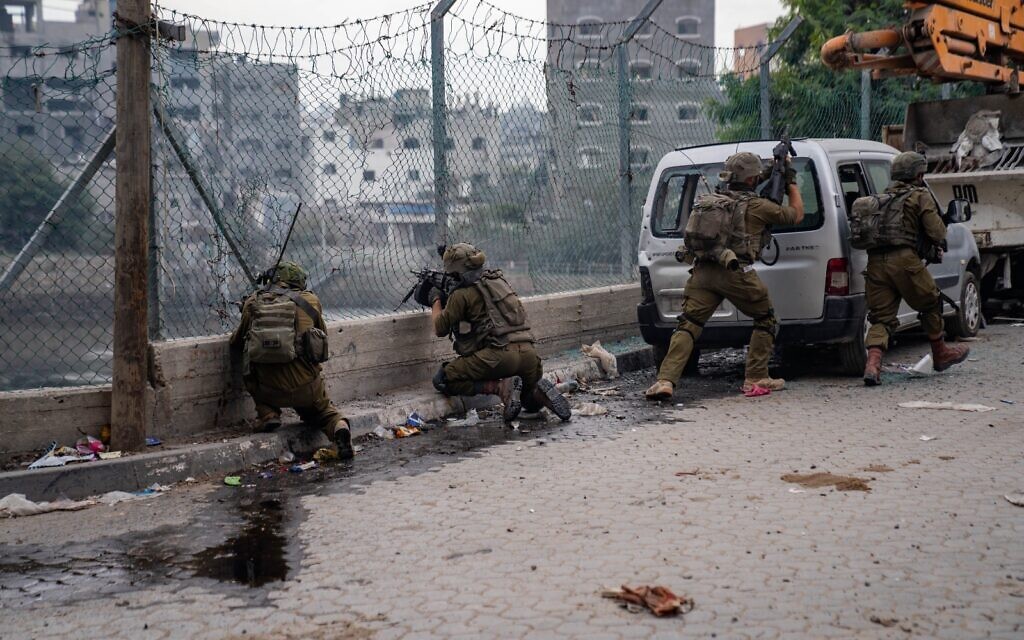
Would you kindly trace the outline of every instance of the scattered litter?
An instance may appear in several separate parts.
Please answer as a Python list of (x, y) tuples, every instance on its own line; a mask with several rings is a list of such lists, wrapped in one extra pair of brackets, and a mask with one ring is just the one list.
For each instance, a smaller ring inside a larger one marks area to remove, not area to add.
[(263, 479), (268, 479), (273, 478), (274, 474), (272, 472), (268, 471), (264, 471), (259, 473), (259, 477)]
[(1014, 327), (1016, 327), (1021, 328), (1019, 327), (1024, 327), (1024, 323), (1014, 323), (1009, 326)]
[(1017, 403), (1013, 400), (1009, 399), (1002, 399), (999, 401), (1005, 404), (1012, 405), (1016, 404)]
[(937, 436), (920, 435), (919, 440), (927, 442), (927, 441), (931, 441), (937, 439)]
[(185, 478), (184, 482), (187, 483), (193, 483), (197, 482), (196, 478), (190, 476)]
[(877, 473), (886, 473), (891, 472), (894, 470), (886, 465), (874, 464), (863, 468), (863, 471)]
[(520, 430), (520, 423), (517, 421), (513, 421), (511, 424), (512, 429), (517, 432)]
[(339, 455), (336, 449), (324, 447), (325, 448), (320, 448), (313, 454), (313, 459), (319, 463), (323, 463), (331, 461), (335, 461), (339, 459)]
[(409, 427), (420, 428), (424, 427), (426, 425), (426, 421), (416, 412), (411, 412), (407, 418), (405, 425)]
[(162, 444), (161, 440), (155, 437), (146, 437), (145, 442), (148, 447), (154, 446), (158, 446)]
[(869, 620), (873, 623), (878, 624), (884, 627), (892, 627), (898, 624), (899, 620), (894, 618), (881, 618), (878, 616), (871, 616)]
[(364, 448), (360, 445), (355, 445), (353, 448), (354, 452), (357, 453), (361, 452), (363, 449)]
[(468, 413), (467, 411), (465, 418), (461, 419), (450, 420), (448, 423), (449, 426), (460, 427), (477, 425), (480, 421), (478, 413), (476, 409), (471, 409)]
[(596, 341), (591, 345), (582, 345), (581, 350), (583, 354), (596, 360), (603, 375), (608, 379), (613, 379), (618, 377), (617, 361), (615, 356), (609, 352), (602, 346), (600, 341)]
[(316, 461), (310, 461), (308, 462), (294, 465), (289, 468), (289, 472), (294, 473), (300, 473), (317, 468), (318, 464)]
[(100, 427), (99, 438), (104, 444), (109, 445), (111, 440), (111, 427), (108, 423)]
[(101, 452), (97, 454), (100, 460), (104, 460), (121, 458), (123, 455), (123, 451), (117, 450), (119, 451), (111, 451)]
[(295, 461), (295, 455), (290, 451), (286, 451), (279, 456), (278, 461), (283, 464), (287, 464)]
[(27, 516), (54, 511), (66, 511), (83, 509), (97, 503), (92, 500), (83, 500), (79, 501), (61, 500), (50, 502), (36, 502), (26, 499), (25, 494), (10, 494), (0, 500), (0, 516), (5, 517)]
[(820, 488), (833, 485), (838, 491), (871, 491), (865, 479), (848, 476), (839, 476), (825, 472), (819, 472), (810, 474), (799, 474), (793, 473), (780, 476), (783, 481), (800, 485), (806, 488)]
[(399, 426), (394, 428), (394, 437), (402, 438), (413, 436), (421, 433), (420, 429), (414, 426)]
[(596, 416), (603, 415), (608, 413), (608, 409), (602, 405), (595, 403), (582, 403), (572, 407), (573, 414), (577, 416)]
[(900, 408), (921, 409), (952, 410), (970, 412), (986, 412), (996, 410), (992, 407), (980, 404), (941, 402), (917, 401), (910, 401), (897, 404)]
[(1003, 498), (1012, 504), (1019, 507), (1024, 507), (1024, 493), (1005, 494)]
[(576, 380), (570, 380), (568, 381), (560, 382), (555, 385), (557, 391), (563, 394), (574, 393), (580, 389), (580, 383)]
[(535, 510), (531, 508), (530, 510), (529, 508), (529, 513), (535, 513)]
[(110, 506), (122, 502), (130, 501), (155, 496), (159, 493), (148, 489), (141, 492), (135, 492), (133, 493), (121, 491), (110, 491), (97, 498), (96, 502)]
[(679, 477), (686, 476), (695, 476), (701, 473), (701, 469), (697, 468), (691, 471), (685, 471), (675, 472), (675, 476)]
[(78, 453), (82, 455), (87, 455), (98, 454), (104, 452), (106, 448), (102, 441), (91, 436), (86, 436), (77, 440), (75, 447)]
[(236, 487), (241, 485), (241, 476), (226, 476), (223, 481), (225, 485), (230, 486)]
[(793, 488), (789, 488), (788, 492), (794, 494), (799, 494), (806, 493), (806, 491), (802, 489)]
[(615, 396), (621, 396), (622, 394), (616, 386), (612, 388), (602, 389), (592, 389), (590, 393), (604, 397)]
[(656, 616), (660, 617), (687, 613), (692, 611), (694, 605), (693, 600), (685, 596), (679, 597), (665, 586), (641, 586), (633, 588), (623, 584), (619, 590), (605, 590), (601, 593), (602, 597), (616, 600), (629, 611), (635, 613), (645, 608)]
[(29, 469), (37, 469), (51, 467), (63, 466), (69, 463), (89, 461), (93, 459), (93, 456), (65, 455), (61, 456), (51, 455), (47, 455), (37, 460), (28, 466)]
[(757, 397), (770, 395), (771, 391), (769, 388), (754, 384), (751, 388), (743, 392), (743, 395), (748, 398), (753, 397)]
[(931, 375), (934, 371), (932, 355), (929, 353), (923, 357), (908, 370), (908, 373), (919, 375)]
[(394, 434), (390, 428), (384, 427), (383, 425), (379, 425), (371, 432), (377, 437), (383, 439), (394, 439)]

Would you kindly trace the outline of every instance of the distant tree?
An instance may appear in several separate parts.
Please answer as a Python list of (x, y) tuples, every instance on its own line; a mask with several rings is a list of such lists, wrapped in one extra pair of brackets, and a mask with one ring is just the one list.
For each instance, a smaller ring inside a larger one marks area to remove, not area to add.
[[(0, 248), (9, 251), (16, 251), (21, 248), (62, 194), (66, 187), (55, 173), (51, 164), (41, 154), (24, 142), (18, 141), (12, 144), (0, 143)], [(94, 201), (87, 193), (83, 193), (67, 210), (62, 221), (51, 231), (44, 249), (74, 249), (82, 245), (90, 222), (94, 215)]]
[[(865, 31), (901, 24), (904, 15), (903, 0), (880, 0), (869, 2), (850, 0), (782, 0), (789, 12), (777, 20), (769, 33), (769, 40), (776, 38), (788, 22), (798, 14), (805, 20), (772, 62), (771, 78), (772, 124), (776, 136), (785, 125), (792, 136), (843, 137), (860, 137), (860, 73), (852, 70), (833, 72), (820, 61), (820, 48), (827, 40), (848, 30)], [(759, 79), (755, 76), (745, 80), (737, 76), (726, 76), (723, 85), (724, 101), (709, 104), (711, 114), (718, 127), (719, 138), (725, 140), (755, 139), (760, 137), (760, 112)], [(873, 81), (871, 100), (871, 138), (880, 139), (882, 125), (902, 123), (908, 102), (940, 98), (939, 86), (927, 80), (912, 76)], [(981, 87), (958, 83), (953, 90), (955, 96), (976, 95), (983, 91)]]

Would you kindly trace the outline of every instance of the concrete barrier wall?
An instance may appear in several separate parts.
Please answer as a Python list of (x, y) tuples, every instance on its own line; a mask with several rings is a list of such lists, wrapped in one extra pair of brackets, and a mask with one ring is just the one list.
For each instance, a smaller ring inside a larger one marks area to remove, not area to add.
[[(172, 441), (185, 441), (204, 433), (230, 430), (254, 415), (253, 406), (242, 385), (239, 362), (234, 362), (225, 335), (155, 343), (151, 348), (149, 409), (151, 416), (151, 434)], [(323, 366), (330, 396), (336, 403), (373, 396), (400, 387), (427, 383), (441, 361), (454, 356), (448, 340), (433, 337), (428, 313), (402, 314), (330, 323), (331, 360)], [(33, 450), (52, 440), (69, 445), (80, 435), (78, 429), (94, 434), (109, 421), (110, 386), (69, 389), (46, 389), (0, 393), (0, 455)], [(598, 339), (609, 341), (637, 335), (635, 310), (641, 294), (637, 285), (623, 285), (527, 298), (524, 302), (542, 357)]]

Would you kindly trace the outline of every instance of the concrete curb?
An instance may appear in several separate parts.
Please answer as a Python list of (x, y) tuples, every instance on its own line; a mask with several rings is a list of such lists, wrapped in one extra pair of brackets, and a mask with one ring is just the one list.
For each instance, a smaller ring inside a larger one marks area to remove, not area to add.
[[(133, 491), (143, 489), (155, 483), (167, 485), (191, 478), (201, 479), (273, 460), (289, 450), (307, 454), (329, 443), (321, 433), (302, 428), (298, 425), (289, 425), (274, 433), (249, 435), (218, 442), (144, 453), (114, 460), (74, 464), (63, 467), (0, 473), (0, 497), (13, 493), (23, 494), (31, 500), (79, 499), (113, 490)], [(492, 407), (498, 400), (493, 396), (447, 399), (430, 390), (418, 390), (389, 397), (386, 407), (367, 407), (365, 402), (353, 402), (340, 407), (350, 423), (354, 438), (372, 433), (376, 426), (402, 424), (408, 414), (415, 411), (429, 421), (475, 408)], [(579, 379), (585, 381), (601, 379), (602, 374), (594, 359), (577, 358), (549, 371), (546, 376), (555, 380)], [(651, 347), (630, 344), (624, 350), (614, 349), (620, 374), (652, 366)]]

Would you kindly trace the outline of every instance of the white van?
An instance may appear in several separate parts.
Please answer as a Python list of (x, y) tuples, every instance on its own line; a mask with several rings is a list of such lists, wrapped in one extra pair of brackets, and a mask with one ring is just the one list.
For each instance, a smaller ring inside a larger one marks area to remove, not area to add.
[[(773, 240), (755, 267), (769, 291), (780, 326), (776, 345), (835, 345), (842, 372), (861, 376), (865, 362), (866, 310), (863, 273), (867, 260), (866, 253), (849, 247), (847, 211), (857, 197), (881, 192), (889, 183), (890, 164), (898, 150), (877, 142), (849, 139), (805, 139), (792, 142), (797, 155), (793, 162), (805, 207), (805, 218), (800, 225), (772, 228)], [(726, 157), (744, 150), (770, 160), (776, 141), (754, 141), (683, 148), (666, 154), (659, 163), (645, 202), (639, 241), (639, 264), (643, 298), (638, 308), (639, 327), (646, 342), (652, 345), (659, 364), (677, 323), (690, 266), (675, 259), (694, 198), (715, 188)], [(944, 304), (949, 332), (964, 336), (975, 336), (981, 324), (979, 285), (980, 257), (973, 236), (962, 223), (971, 215), (965, 201), (952, 201), (946, 213), (948, 250), (942, 262), (928, 266), (940, 289), (958, 304), (958, 311)], [(702, 331), (695, 354), (702, 348), (741, 347), (748, 343), (753, 321), (725, 300)], [(901, 330), (918, 324), (917, 313), (904, 303), (900, 312)], [(696, 371), (697, 357), (692, 357), (687, 370)]]

